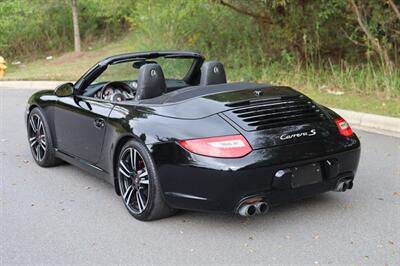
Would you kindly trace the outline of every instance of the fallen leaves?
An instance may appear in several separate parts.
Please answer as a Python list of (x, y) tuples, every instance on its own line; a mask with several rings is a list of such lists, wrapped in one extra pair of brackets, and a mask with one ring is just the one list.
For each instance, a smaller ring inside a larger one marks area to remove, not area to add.
[(351, 203), (348, 203), (344, 205), (344, 208), (347, 209), (351, 209), (353, 207)]

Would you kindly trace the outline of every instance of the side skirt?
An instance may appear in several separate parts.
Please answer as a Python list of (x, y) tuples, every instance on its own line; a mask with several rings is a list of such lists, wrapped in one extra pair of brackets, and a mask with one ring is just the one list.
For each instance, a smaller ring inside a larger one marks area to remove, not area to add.
[(56, 150), (56, 156), (61, 159), (73, 165), (78, 167), (83, 170), (93, 175), (102, 179), (108, 183), (114, 185), (113, 180), (109, 173), (100, 168), (96, 166), (91, 164), (84, 160), (67, 154), (57, 149)]

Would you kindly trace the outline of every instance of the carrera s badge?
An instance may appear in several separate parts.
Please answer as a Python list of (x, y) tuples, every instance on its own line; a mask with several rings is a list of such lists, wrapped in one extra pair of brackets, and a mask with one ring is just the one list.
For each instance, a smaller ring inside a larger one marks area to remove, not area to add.
[(292, 134), (284, 134), (280, 136), (280, 139), (283, 140), (287, 140), (295, 138), (306, 137), (308, 137), (316, 135), (316, 129), (311, 129), (311, 130), (303, 132)]

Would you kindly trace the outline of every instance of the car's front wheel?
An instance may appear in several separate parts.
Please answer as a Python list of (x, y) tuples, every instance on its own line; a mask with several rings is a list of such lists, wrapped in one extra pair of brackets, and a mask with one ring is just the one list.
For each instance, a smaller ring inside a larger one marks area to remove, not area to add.
[(146, 221), (163, 218), (167, 217), (175, 213), (175, 210), (169, 207), (164, 201), (155, 166), (150, 154), (146, 147), (141, 143), (135, 140), (130, 140), (125, 144), (121, 150), (118, 161), (118, 177), (120, 190), (122, 199), (129, 213), (137, 219)]
[(55, 155), (55, 151), (52, 138), (51, 139), (50, 129), (43, 113), (39, 108), (33, 108), (28, 117), (27, 126), (28, 138), (32, 155), (35, 161), (39, 166), (46, 167), (54, 166), (59, 164), (62, 162)]

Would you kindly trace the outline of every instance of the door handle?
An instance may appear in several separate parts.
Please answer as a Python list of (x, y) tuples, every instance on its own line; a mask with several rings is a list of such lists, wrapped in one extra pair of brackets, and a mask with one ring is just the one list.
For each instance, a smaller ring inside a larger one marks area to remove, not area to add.
[(105, 120), (101, 118), (96, 118), (94, 121), (94, 123), (95, 127), (99, 128), (103, 128), (105, 125)]

